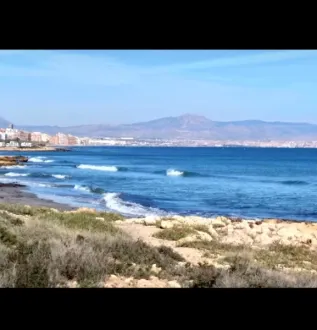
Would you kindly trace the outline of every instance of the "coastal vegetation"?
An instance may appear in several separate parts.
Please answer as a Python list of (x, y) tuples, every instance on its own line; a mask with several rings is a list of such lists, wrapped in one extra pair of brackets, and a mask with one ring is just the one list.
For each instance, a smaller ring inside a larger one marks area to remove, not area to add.
[[(0, 287), (171, 287), (175, 288), (186, 287), (204, 288), (225, 287), (317, 287), (317, 253), (308, 245), (297, 246), (278, 244), (270, 244), (264, 249), (246, 244), (223, 243), (216, 234), (208, 240), (208, 226), (200, 224), (178, 225), (172, 228), (162, 228), (152, 221), (152, 226), (127, 220), (118, 214), (101, 212), (89, 209), (81, 209), (65, 211), (49, 208), (24, 206), (16, 204), (0, 204)], [(134, 235), (135, 228), (139, 234), (145, 229), (143, 239)], [(195, 261), (190, 254), (200, 256)], [(154, 235), (145, 235), (155, 230)], [(160, 221), (160, 226), (164, 226), (164, 221)], [(218, 232), (222, 228), (218, 223)]]

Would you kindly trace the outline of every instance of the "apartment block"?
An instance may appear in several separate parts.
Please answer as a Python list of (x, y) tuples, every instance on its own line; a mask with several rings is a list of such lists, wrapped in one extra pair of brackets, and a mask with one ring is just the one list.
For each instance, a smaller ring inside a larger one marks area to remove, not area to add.
[(18, 131), (17, 136), (21, 141), (31, 141), (31, 134), (28, 132), (22, 131)]
[(68, 145), (78, 145), (79, 143), (79, 139), (77, 137), (70, 135), (68, 135)]

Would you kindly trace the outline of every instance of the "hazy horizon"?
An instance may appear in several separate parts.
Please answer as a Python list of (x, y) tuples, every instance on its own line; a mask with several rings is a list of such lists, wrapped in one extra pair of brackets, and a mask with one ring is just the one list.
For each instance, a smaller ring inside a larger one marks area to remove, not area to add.
[(317, 123), (316, 100), (315, 92), (317, 85), (317, 50), (82, 50), (78, 51), (66, 50), (61, 51), (55, 50), (1, 50), (0, 55), (0, 116), (18, 125), (28, 125), (73, 126), (91, 124), (106, 124), (115, 125), (149, 121), (165, 117), (175, 117), (187, 113), (204, 116), (214, 121), (226, 121), (257, 120), (273, 122), (277, 121), (295, 123)]
[[(32, 124), (16, 123), (10, 121), (10, 118), (5, 118), (0, 115), (0, 118), (2, 118), (9, 121), (9, 122), (15, 126), (21, 127), (36, 126), (40, 127), (43, 126), (57, 126), (62, 128), (63, 127), (77, 126), (94, 125), (103, 125), (118, 126), (128, 124), (136, 124), (144, 122), (144, 123), (152, 121), (170, 117), (175, 117), (175, 118), (183, 116), (200, 116), (202, 115), (196, 114), (187, 113), (185, 114), (180, 114), (179, 116), (175, 116), (157, 117), (144, 121), (135, 122), (129, 122), (115, 123), (117, 124), (112, 123), (112, 124), (106, 122), (102, 122), (96, 123), (98, 122), (88, 124), (82, 123), (84, 124), (70, 125), (57, 125), (45, 123), (36, 124)], [(215, 122), (223, 122), (250, 121), (248, 122), (257, 121), (271, 123), (278, 122), (294, 124), (310, 124), (317, 125), (317, 123), (308, 122), (290, 121), (265, 120), (264, 120), (257, 118), (244, 118), (246, 119), (234, 120), (225, 120), (221, 121), (221, 120)], [(202, 116), (213, 121), (216, 121), (209, 118), (206, 116)]]

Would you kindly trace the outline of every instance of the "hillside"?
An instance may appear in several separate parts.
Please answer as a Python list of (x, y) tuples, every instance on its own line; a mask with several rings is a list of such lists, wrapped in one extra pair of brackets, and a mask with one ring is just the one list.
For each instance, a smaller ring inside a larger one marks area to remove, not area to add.
[(186, 114), (178, 117), (167, 117), (149, 121), (116, 126), (100, 124), (94, 125), (85, 125), (68, 127), (46, 126), (19, 126), (21, 128), (32, 131), (41, 131), (50, 134), (54, 134), (60, 132), (81, 136), (94, 137), (114, 137), (127, 136), (137, 138), (158, 138), (169, 139), (173, 138), (186, 139), (198, 139), (237, 140), (262, 140), (266, 139), (279, 140), (312, 140), (317, 139), (317, 125), (304, 123), (268, 122), (257, 120), (231, 121), (225, 122), (213, 121), (205, 117), (196, 115)]
[(7, 126), (11, 123), (5, 119), (1, 117), (0, 118), (0, 127), (9, 127)]

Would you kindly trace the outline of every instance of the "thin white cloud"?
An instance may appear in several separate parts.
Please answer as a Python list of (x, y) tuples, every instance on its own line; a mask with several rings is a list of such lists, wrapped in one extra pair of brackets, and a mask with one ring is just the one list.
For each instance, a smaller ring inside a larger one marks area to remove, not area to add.
[(161, 71), (170, 72), (189, 70), (197, 70), (224, 67), (246, 66), (250, 65), (271, 63), (297, 59), (308, 57), (317, 56), (317, 50), (291, 50), (275, 51), (266, 51), (262, 53), (257, 53), (245, 55), (241, 55), (229, 57), (217, 58), (209, 60), (192, 62), (191, 63), (177, 64), (170, 65), (158, 67), (156, 69), (157, 72), (163, 72)]

